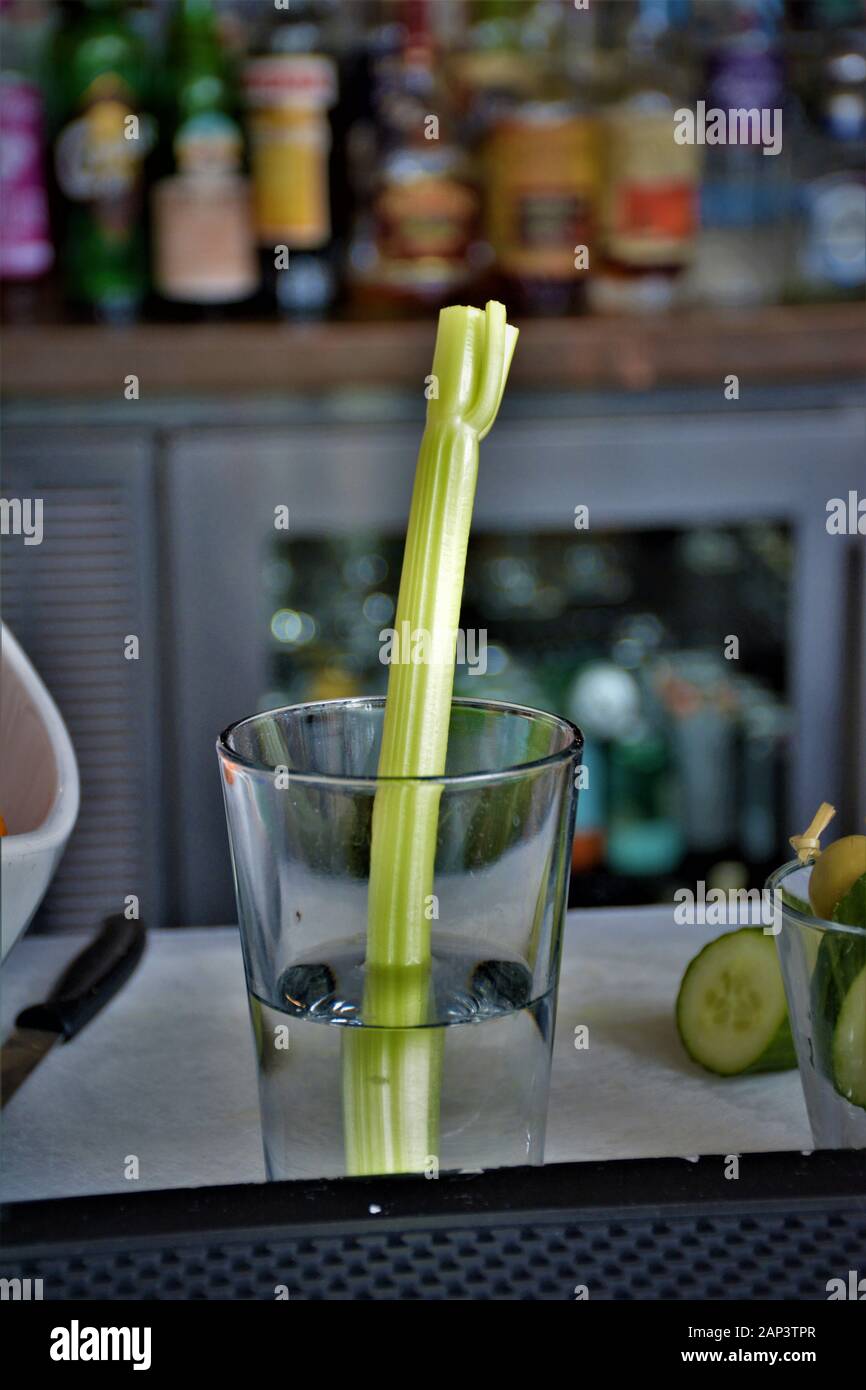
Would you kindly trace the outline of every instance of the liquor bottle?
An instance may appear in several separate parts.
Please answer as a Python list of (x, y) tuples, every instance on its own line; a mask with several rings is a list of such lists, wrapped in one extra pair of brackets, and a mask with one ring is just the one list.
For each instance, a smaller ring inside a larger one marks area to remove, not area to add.
[(399, 29), (386, 29), (372, 70), (372, 103), (375, 122), (375, 170), (352, 242), (350, 270), (354, 303), (363, 312), (394, 314), (428, 313), (467, 292), (475, 271), (473, 253), (477, 236), (479, 200), (467, 154), (455, 139), (455, 121), (429, 0), (401, 0)]
[(600, 147), (598, 123), (587, 100), (574, 87), (566, 97), (563, 75), (551, 66), (538, 99), (520, 104), (495, 119), (485, 146), (486, 202), (486, 229), (494, 254), (502, 298), (520, 314), (572, 314), (584, 306), (592, 253), (600, 187)]
[(595, 58), (595, 12), (578, 13), (546, 0), (473, 0), (465, 38), (451, 64), (464, 141), (476, 149), (484, 187), (483, 239), (479, 259), (489, 256), (494, 268), (484, 283), (484, 293), (505, 299), (519, 313), (570, 313), (582, 307), (599, 189), (599, 130), (593, 107), (591, 75)]
[(793, 191), (790, 154), (793, 141), (784, 139), (788, 122), (780, 32), (782, 0), (711, 0), (700, 8), (706, 26), (704, 90), (707, 109), (782, 112), (778, 152), (768, 157), (759, 144), (720, 144), (705, 149), (700, 197), (700, 233), (685, 292), (687, 299), (725, 307), (778, 301), (783, 289), (787, 231)]
[(68, 296), (75, 305), (96, 318), (108, 321), (126, 321), (136, 316), (147, 289), (146, 245), (141, 214), (144, 164), (155, 138), (155, 124), (144, 108), (151, 98), (149, 60), (146, 46), (127, 23), (119, 0), (86, 0), (65, 10), (65, 21), (57, 37), (53, 60), (62, 125), (53, 144), (57, 183), (63, 200), (62, 259)]
[(44, 279), (54, 260), (43, 149), (44, 110), (38, 82), (39, 47), (44, 36), (44, 24), (33, 25), (22, 7), (6, 5), (0, 11), (2, 67), (0, 74), (0, 142), (4, 151), (0, 166), (0, 279), (3, 283), (3, 319), (18, 321), (37, 317)]
[(542, 79), (542, 56), (537, 46), (528, 46), (526, 42), (529, 14), (534, 0), (470, 0), (467, 12), (468, 21), (465, 35), (449, 61), (455, 101), (464, 138), (473, 144), (481, 142), (498, 118), (518, 104), (539, 96)]
[(259, 276), (254, 246), (249, 182), (240, 174), (244, 134), (234, 115), (234, 97), (217, 31), (211, 0), (181, 0), (170, 38), (171, 114), (167, 126), (171, 136), (169, 158), (174, 171), (154, 185), (152, 192), (154, 287), (163, 300), (184, 307), (185, 314), (209, 314), (250, 299), (258, 288)]
[(280, 16), (261, 51), (246, 63), (243, 80), (248, 117), (256, 234), (267, 303), (286, 317), (322, 317), (332, 306), (338, 289), (332, 231), (330, 177), (332, 134), (328, 113), (337, 101), (337, 66), (327, 49), (323, 9), (312, 0), (296, 0)]
[(697, 146), (674, 140), (674, 114), (689, 97), (689, 78), (678, 52), (680, 7), (675, 0), (639, 0), (637, 16), (627, 31), (625, 60), (613, 98), (605, 109), (606, 162), (600, 221), (602, 264), (595, 267), (588, 286), (592, 307), (600, 311), (651, 311), (669, 308), (676, 298), (677, 281), (691, 257), (696, 239), (699, 160)]
[(840, 30), (828, 36), (816, 63), (811, 89), (807, 94), (807, 122), (798, 145), (799, 213), (791, 297), (800, 300), (862, 300), (866, 279), (866, 42), (862, 30)]

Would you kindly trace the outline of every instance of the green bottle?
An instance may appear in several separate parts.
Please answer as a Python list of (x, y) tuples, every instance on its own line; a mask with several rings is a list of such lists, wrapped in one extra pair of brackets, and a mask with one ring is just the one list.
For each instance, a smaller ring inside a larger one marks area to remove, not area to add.
[(175, 128), (174, 141), (182, 136), (184, 123), (202, 115), (209, 115), (216, 112), (233, 113), (236, 104), (227, 62), (218, 31), (212, 0), (178, 0), (173, 23), (170, 29), (168, 71), (172, 88), (169, 98)]
[(63, 199), (62, 262), (68, 296), (77, 307), (100, 320), (125, 322), (135, 317), (147, 290), (147, 263), (142, 211), (144, 161), (154, 141), (155, 123), (143, 110), (149, 99), (150, 66), (148, 48), (128, 25), (119, 0), (86, 0), (66, 9), (66, 19), (57, 37), (54, 66), (57, 84), (57, 111), (60, 127), (54, 142), (54, 161), (58, 186)]
[(202, 317), (248, 301), (258, 287), (258, 264), (254, 245), (249, 184), (242, 174), (243, 131), (235, 115), (235, 89), (218, 31), (212, 0), (180, 0), (169, 37), (169, 61), (167, 67), (170, 89), (166, 96), (162, 160), (166, 175), (153, 186), (151, 197), (154, 287), (163, 305), (175, 308), (173, 316)]

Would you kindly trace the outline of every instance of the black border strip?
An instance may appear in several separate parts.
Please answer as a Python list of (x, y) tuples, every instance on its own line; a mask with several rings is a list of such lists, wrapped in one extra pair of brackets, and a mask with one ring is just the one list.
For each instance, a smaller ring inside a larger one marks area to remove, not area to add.
[(781, 1152), (740, 1155), (739, 1178), (725, 1179), (726, 1156), (594, 1162), (492, 1170), (477, 1174), (444, 1174), (434, 1181), (417, 1176), (303, 1181), (165, 1190), (16, 1203), (0, 1207), (0, 1249), (5, 1260), (25, 1251), (30, 1258), (122, 1242), (125, 1249), (171, 1239), (177, 1241), (303, 1237), (434, 1228), (475, 1227), (543, 1221), (582, 1223), (603, 1219), (693, 1219), (727, 1212), (806, 1211), (815, 1207), (866, 1212), (866, 1151), (842, 1150), (811, 1153)]

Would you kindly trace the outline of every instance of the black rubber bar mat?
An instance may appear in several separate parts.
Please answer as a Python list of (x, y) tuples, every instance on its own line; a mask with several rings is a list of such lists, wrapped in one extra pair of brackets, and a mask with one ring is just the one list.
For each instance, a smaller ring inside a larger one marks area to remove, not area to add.
[(452, 1299), (827, 1300), (829, 1281), (866, 1271), (866, 1151), (741, 1155), (736, 1179), (728, 1158), (714, 1157), (572, 1164), (441, 1176), (356, 1179), (186, 1189), (13, 1204), (2, 1209), (1, 1275), (42, 1280), (45, 1300), (252, 1299)]

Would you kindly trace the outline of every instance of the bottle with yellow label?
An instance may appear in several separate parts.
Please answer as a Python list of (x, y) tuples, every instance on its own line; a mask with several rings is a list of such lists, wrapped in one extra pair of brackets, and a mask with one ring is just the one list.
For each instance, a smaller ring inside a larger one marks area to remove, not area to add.
[(337, 100), (337, 65), (322, 48), (326, 39), (312, 0), (298, 0), (272, 30), (266, 51), (248, 60), (244, 74), (256, 234), (266, 295), (279, 312), (291, 317), (319, 317), (328, 310), (336, 294), (336, 277), (333, 259), (330, 184), (331, 129), (329, 112)]
[(519, 311), (543, 314), (576, 312), (582, 306), (595, 220), (598, 189), (598, 134), (596, 121), (569, 100), (524, 103), (496, 121), (486, 143), (487, 234), (495, 255), (503, 297)]

